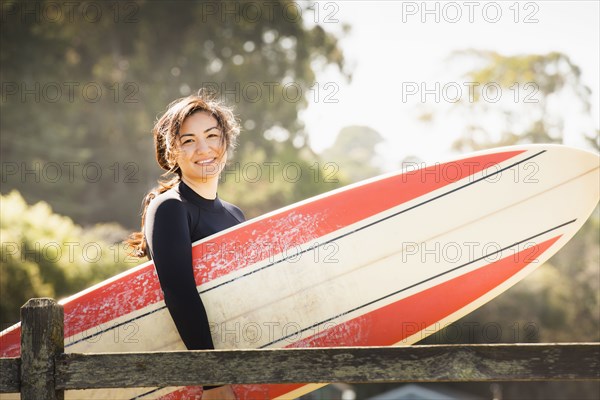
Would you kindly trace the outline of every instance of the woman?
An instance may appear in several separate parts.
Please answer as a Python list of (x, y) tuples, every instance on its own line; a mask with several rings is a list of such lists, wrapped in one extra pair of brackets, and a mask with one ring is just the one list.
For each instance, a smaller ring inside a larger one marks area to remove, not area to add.
[[(156, 157), (160, 166), (174, 176), (171, 180), (162, 183), (145, 197), (141, 231), (132, 235), (128, 241), (138, 257), (147, 256), (153, 260), (169, 312), (187, 349), (192, 350), (214, 348), (205, 309), (197, 291), (193, 273), (191, 243), (244, 221), (244, 215), (239, 208), (220, 199), (217, 195), (219, 176), (235, 144), (240, 128), (231, 110), (215, 100), (199, 94), (179, 99), (170, 104), (153, 129)], [(203, 399), (235, 399), (230, 385), (216, 388), (205, 387)]]

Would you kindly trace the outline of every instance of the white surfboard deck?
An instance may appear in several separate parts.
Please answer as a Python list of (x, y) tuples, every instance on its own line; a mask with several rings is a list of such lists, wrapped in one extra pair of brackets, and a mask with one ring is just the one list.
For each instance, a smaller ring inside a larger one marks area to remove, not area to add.
[[(337, 190), (259, 217), (193, 244), (196, 281), (211, 324), (215, 348), (224, 349), (332, 346), (411, 345), (482, 305), (521, 280), (562, 247), (579, 229), (597, 205), (600, 191), (600, 158), (595, 153), (557, 145), (522, 145), (479, 152), (425, 168), (385, 175)], [(181, 350), (185, 349), (169, 316), (151, 263), (146, 263), (62, 301), (65, 306), (65, 352), (99, 352)], [(192, 398), (201, 394), (200, 389), (167, 387), (68, 391), (65, 398)], [(324, 385), (239, 385), (234, 388), (240, 398), (294, 398)], [(18, 326), (0, 333), (0, 355), (18, 357)]]

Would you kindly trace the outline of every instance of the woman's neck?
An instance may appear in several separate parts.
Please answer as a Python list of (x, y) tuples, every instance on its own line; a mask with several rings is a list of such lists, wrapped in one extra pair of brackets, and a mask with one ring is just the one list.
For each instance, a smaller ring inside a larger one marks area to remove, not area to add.
[(189, 180), (182, 176), (181, 180), (195, 192), (203, 198), (211, 200), (217, 198), (218, 177), (200, 182)]

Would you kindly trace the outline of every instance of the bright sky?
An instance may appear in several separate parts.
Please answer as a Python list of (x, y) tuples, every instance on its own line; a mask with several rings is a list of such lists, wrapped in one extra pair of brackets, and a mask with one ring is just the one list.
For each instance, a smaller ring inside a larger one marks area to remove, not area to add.
[[(426, 13), (422, 1), (354, 1), (320, 2), (318, 19), (326, 29), (335, 32), (340, 31), (342, 23), (350, 23), (352, 30), (340, 43), (349, 63), (355, 67), (351, 84), (344, 83), (333, 71), (326, 71), (318, 76), (320, 91), (304, 115), (312, 146), (318, 152), (332, 144), (341, 127), (356, 124), (369, 126), (377, 130), (387, 141), (380, 146), (381, 163), (386, 170), (397, 169), (401, 160), (406, 156), (415, 155), (427, 161), (442, 160), (450, 155), (450, 144), (460, 133), (460, 121), (430, 125), (418, 122), (417, 117), (424, 106), (439, 110), (450, 107), (450, 103), (442, 98), (436, 105), (432, 94), (423, 105), (419, 93), (402, 98), (403, 88), (407, 89), (409, 85), (425, 83), (427, 88), (454, 82), (460, 86), (464, 84), (459, 72), (449, 71), (445, 59), (452, 51), (471, 48), (496, 51), (506, 55), (532, 53), (542, 54), (554, 51), (566, 53), (576, 65), (581, 66), (583, 83), (592, 89), (592, 119), (583, 118), (563, 103), (559, 108), (569, 114), (565, 128), (568, 145), (583, 146), (578, 132), (584, 131), (591, 132), (599, 127), (600, 59), (600, 1), (464, 1), (448, 2), (428, 1), (425, 6), (431, 13)], [(338, 103), (326, 102), (327, 95)], [(463, 96), (468, 96), (468, 88), (464, 86)], [(507, 98), (514, 93), (503, 93)]]

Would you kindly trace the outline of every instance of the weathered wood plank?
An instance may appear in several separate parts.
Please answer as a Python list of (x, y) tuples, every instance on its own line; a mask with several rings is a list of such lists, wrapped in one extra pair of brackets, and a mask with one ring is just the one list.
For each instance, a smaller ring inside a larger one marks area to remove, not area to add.
[(19, 392), (20, 388), (20, 358), (0, 358), (0, 393), (8, 393)]
[(47, 298), (30, 299), (21, 309), (21, 400), (52, 400), (64, 398), (64, 391), (55, 389), (55, 358), (64, 352), (63, 307), (54, 300)]
[(336, 382), (370, 382), (496, 381), (581, 380), (600, 380), (600, 343), (580, 344), (520, 344), (498, 345), (451, 345), (396, 347), (286, 349), (264, 350), (208, 351), (92, 354), (62, 354), (57, 361), (57, 388), (65, 389), (199, 385), (197, 384)]

